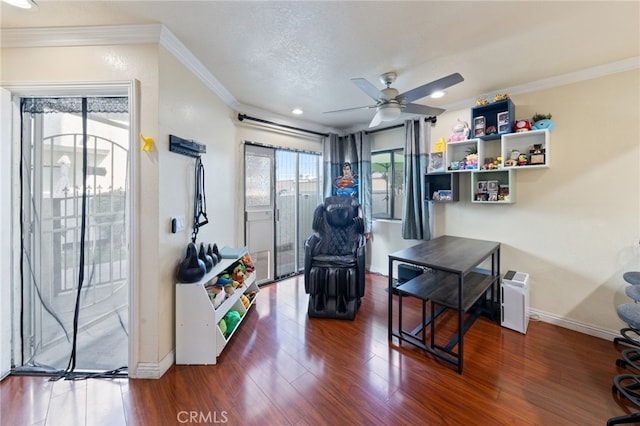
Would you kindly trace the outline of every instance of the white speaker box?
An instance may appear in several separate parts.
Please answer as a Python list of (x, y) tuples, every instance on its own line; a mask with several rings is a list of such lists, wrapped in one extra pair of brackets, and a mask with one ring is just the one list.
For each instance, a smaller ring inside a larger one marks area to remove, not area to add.
[(528, 287), (529, 276), (527, 273), (512, 271), (508, 271), (504, 276), (501, 285), (501, 324), (502, 326), (519, 332), (525, 334), (528, 326), (529, 318), (529, 285)]

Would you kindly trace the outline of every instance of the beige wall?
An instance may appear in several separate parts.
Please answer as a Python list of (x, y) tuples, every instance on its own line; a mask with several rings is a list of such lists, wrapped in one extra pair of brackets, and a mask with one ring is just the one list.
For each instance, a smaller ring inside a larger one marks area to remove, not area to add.
[[(236, 210), (237, 188), (240, 174), (238, 168), (238, 151), (234, 142), (235, 130), (230, 109), (191, 72), (175, 59), (173, 55), (161, 47), (160, 52), (158, 149), (157, 156), (158, 165), (159, 227), (156, 231), (158, 241), (157, 252), (159, 279), (148, 290), (158, 292), (159, 301), (156, 309), (159, 339), (157, 351), (161, 359), (170, 354), (174, 347), (174, 321), (175, 273), (177, 265), (184, 256), (187, 243), (191, 241), (193, 226), (193, 204), (195, 177), (195, 159), (169, 151), (169, 134), (207, 145), (207, 152), (200, 157), (205, 170), (205, 190), (208, 224), (201, 227), (197, 235), (197, 243), (216, 243), (219, 247), (228, 246), (236, 247), (243, 244), (235, 231), (243, 220), (242, 212)], [(174, 234), (170, 232), (170, 219), (175, 216), (184, 216), (186, 220), (186, 230)]]
[[(512, 97), (518, 118), (529, 118), (535, 113), (552, 113), (556, 128), (551, 132), (552, 168), (518, 171), (515, 176), (516, 202), (511, 205), (484, 205), (470, 202), (470, 174), (460, 174), (461, 202), (435, 205), (435, 235), (447, 234), (500, 241), (502, 245), (502, 273), (509, 269), (529, 272), (531, 281), (531, 308), (549, 321), (559, 320), (563, 325), (571, 327), (573, 322), (582, 330), (592, 328), (614, 332), (622, 326), (615, 313), (615, 305), (629, 300), (624, 296), (622, 274), (629, 269), (640, 270), (640, 141), (639, 137), (640, 77), (637, 70), (541, 91)], [(374, 225), (372, 270), (387, 273), (386, 253), (402, 246), (399, 223), (381, 223)], [(458, 117), (469, 121), (469, 110), (447, 112), (438, 117), (437, 125), (432, 129), (432, 141), (449, 136), (453, 124)]]

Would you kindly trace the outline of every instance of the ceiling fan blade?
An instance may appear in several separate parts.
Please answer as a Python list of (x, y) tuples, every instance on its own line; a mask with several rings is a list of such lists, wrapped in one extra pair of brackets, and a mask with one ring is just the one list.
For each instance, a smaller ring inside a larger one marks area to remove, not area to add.
[(465, 80), (459, 73), (455, 73), (431, 82), (408, 91), (399, 95), (397, 99), (402, 103), (406, 104), (430, 95), (436, 91), (442, 90)]
[(373, 99), (377, 101), (381, 96), (381, 91), (375, 86), (367, 80), (363, 78), (354, 78), (350, 80), (363, 91)]
[(409, 103), (403, 107), (403, 112), (407, 113), (423, 115), (428, 116), (435, 116), (444, 113), (445, 109), (427, 106), (413, 103)]
[(328, 111), (322, 112), (326, 114), (329, 113), (331, 113), (344, 112), (357, 110), (366, 109), (371, 109), (376, 107), (376, 105), (368, 105), (370, 106), (365, 106), (348, 108), (344, 109)]
[(375, 127), (379, 125), (383, 120), (382, 121), (383, 116), (383, 112), (380, 110), (378, 110), (374, 116), (372, 120), (369, 125), (369, 128)]

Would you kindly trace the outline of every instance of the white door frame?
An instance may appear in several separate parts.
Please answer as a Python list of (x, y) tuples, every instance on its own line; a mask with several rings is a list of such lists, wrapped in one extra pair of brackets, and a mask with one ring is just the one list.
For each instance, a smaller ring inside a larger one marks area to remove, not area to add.
[[(137, 279), (138, 249), (136, 241), (138, 217), (137, 192), (139, 177), (139, 168), (134, 166), (139, 162), (139, 151), (135, 149), (139, 127), (138, 109), (140, 88), (137, 79), (128, 81), (112, 81), (89, 83), (84, 82), (46, 83), (12, 83), (0, 82), (0, 88), (10, 92), (9, 103), (13, 97), (69, 96), (97, 96), (101, 95), (128, 96), (129, 100), (130, 148), (129, 174), (130, 178), (129, 229), (130, 234), (129, 291), (129, 310), (128, 373), (129, 377), (135, 377), (138, 363), (138, 345), (139, 315), (137, 309), (139, 297)], [(10, 206), (0, 208), (0, 220), (4, 221), (7, 213), (11, 216), (9, 232), (20, 227), (20, 207), (15, 201), (21, 199), (13, 194), (19, 194), (19, 186), (20, 122), (19, 105), (12, 105), (13, 118), (9, 118), (12, 123), (10, 129), (6, 129), (5, 111), (2, 115), (0, 133), (1, 138), (0, 149), (0, 156), (4, 157), (8, 152), (10, 171), (6, 171), (7, 161), (2, 159), (0, 165), (1, 180), (0, 195), (6, 200), (11, 200)], [(9, 258), (9, 280), (5, 280), (5, 259), (0, 264), (0, 301), (7, 290), (13, 293), (8, 299), (13, 303), (20, 285), (15, 278), (13, 271), (19, 270), (20, 257), (12, 255), (20, 252), (20, 236), (12, 232)], [(20, 349), (19, 333), (16, 333), (14, 324), (19, 324), (19, 316), (17, 312), (13, 313), (13, 323), (10, 316), (5, 313), (5, 301), (0, 308), (0, 337), (4, 342), (5, 321), (9, 321), (8, 330), (13, 329), (11, 344), (6, 347), (0, 344), (0, 361), (4, 363), (6, 357)], [(2, 286), (2, 282), (11, 282), (10, 290)], [(3, 244), (0, 254), (4, 258), (6, 248)], [(0, 378), (6, 366), (0, 363)], [(7, 172), (11, 178), (7, 183), (4, 178)], [(3, 111), (5, 91), (2, 89)], [(5, 224), (1, 229), (4, 241)]]

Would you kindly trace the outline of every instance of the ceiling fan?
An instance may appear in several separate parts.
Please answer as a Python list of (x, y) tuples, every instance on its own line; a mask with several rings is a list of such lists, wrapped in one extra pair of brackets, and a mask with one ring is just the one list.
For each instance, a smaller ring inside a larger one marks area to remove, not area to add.
[(377, 102), (373, 105), (325, 112), (330, 113), (349, 111), (360, 109), (371, 109), (376, 108), (376, 113), (368, 127), (374, 127), (385, 121), (392, 121), (400, 117), (402, 112), (421, 115), (434, 116), (446, 111), (443, 109), (412, 103), (414, 101), (430, 95), (463, 81), (463, 77), (458, 73), (454, 73), (442, 78), (412, 89), (401, 94), (395, 89), (391, 87), (397, 76), (396, 72), (388, 72), (380, 75), (380, 81), (387, 87), (381, 90), (364, 78), (353, 78), (351, 81), (374, 100)]

